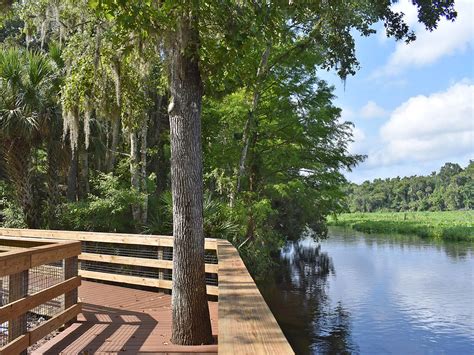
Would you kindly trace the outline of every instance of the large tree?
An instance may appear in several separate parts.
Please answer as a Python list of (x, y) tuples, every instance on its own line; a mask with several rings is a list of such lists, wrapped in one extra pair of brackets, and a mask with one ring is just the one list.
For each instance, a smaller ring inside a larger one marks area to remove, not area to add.
[[(272, 85), (271, 79), (280, 62), (290, 58), (294, 60), (313, 54), (315, 59), (304, 64), (311, 68), (306, 75), (311, 75), (314, 68), (335, 69), (341, 78), (345, 79), (356, 72), (358, 64), (355, 54), (353, 34), (358, 32), (366, 36), (374, 33), (373, 25), (380, 21), (384, 23), (387, 35), (408, 42), (416, 38), (403, 20), (403, 14), (394, 12), (391, 7), (392, 0), (345, 0), (288, 2), (212, 0), (165, 0), (161, 1), (83, 0), (80, 4), (88, 3), (95, 12), (98, 21), (88, 19), (68, 28), (70, 30), (113, 21), (115, 34), (121, 41), (133, 43), (138, 39), (151, 38), (155, 40), (158, 54), (164, 54), (168, 69), (168, 79), (171, 96), (169, 108), (170, 119), (174, 249), (173, 300), (173, 342), (181, 344), (198, 344), (211, 342), (211, 332), (205, 292), (202, 178), (201, 105), (204, 93), (218, 97), (244, 86), (250, 94), (251, 104), (247, 115), (241, 120), (244, 126), (237, 169), (235, 195), (240, 194), (244, 187), (253, 192), (252, 177), (257, 175), (260, 154), (266, 154), (258, 149), (259, 136), (258, 119), (259, 110), (270, 100), (262, 100), (265, 84)], [(455, 18), (454, 1), (411, 0), (418, 10), (420, 20), (430, 30), (435, 29), (440, 19), (444, 17), (451, 21)], [(298, 152), (312, 157), (315, 152), (303, 152)], [(307, 184), (313, 186), (316, 182), (308, 179)], [(311, 142), (315, 150), (318, 146), (315, 142)]]
[[(408, 42), (416, 38), (403, 20), (403, 14), (393, 12), (390, 6), (392, 1), (386, 0), (322, 1), (289, 3), (261, 1), (248, 2), (232, 1), (165, 1), (158, 3), (148, 1), (127, 3), (110, 0), (106, 1), (92, 1), (96, 7), (117, 18), (122, 19), (126, 26), (142, 26), (166, 33), (163, 44), (169, 66), (169, 80), (171, 92), (170, 114), (172, 186), (173, 196), (174, 268), (173, 283), (173, 342), (181, 344), (199, 344), (211, 341), (210, 325), (206, 302), (204, 272), (204, 244), (202, 206), (202, 162), (201, 127), (202, 77), (221, 74), (223, 79), (239, 80), (238, 75), (246, 68), (239, 68), (240, 59), (252, 49), (251, 42), (256, 40), (267, 45), (263, 54), (256, 57), (256, 67), (260, 66), (260, 72), (268, 70), (267, 63), (293, 55), (304, 55), (309, 51), (318, 50), (322, 58), (320, 65), (324, 68), (335, 68), (343, 80), (349, 75), (354, 74), (358, 64), (355, 54), (353, 29), (367, 36), (375, 32), (371, 26), (383, 20), (387, 35)], [(428, 0), (412, 0), (418, 9), (419, 19), (430, 30), (434, 29), (442, 16), (452, 20), (456, 16), (453, 0), (434, 3)], [(271, 47), (292, 39), (292, 45), (270, 57)], [(254, 100), (258, 106), (259, 71), (257, 70)], [(238, 170), (245, 170), (246, 147)], [(251, 138), (253, 123), (250, 118), (247, 136)], [(249, 144), (244, 140), (244, 147)]]

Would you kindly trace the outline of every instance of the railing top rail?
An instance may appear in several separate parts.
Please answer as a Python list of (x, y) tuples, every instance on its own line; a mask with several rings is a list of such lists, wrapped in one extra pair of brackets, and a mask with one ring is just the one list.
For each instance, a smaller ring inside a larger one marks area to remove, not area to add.
[[(123, 244), (146, 245), (172, 247), (173, 245), (173, 237), (166, 235), (149, 235), (145, 234), (141, 235), (134, 234), (118, 233), (91, 232), (75, 231), (51, 230), (27, 229), (5, 228), (0, 228), (0, 236), (28, 237), (33, 238), (41, 238), (67, 240)], [(210, 238), (206, 238), (205, 243), (205, 248), (208, 250), (216, 250), (216, 243), (218, 239)]]
[(235, 247), (227, 241), (222, 240), (217, 243), (217, 248), (219, 268), (219, 303), (218, 307), (219, 321), (218, 325), (219, 329), (218, 354), (293, 354), (293, 351), (272, 313), (259, 291)]
[[(81, 254), (81, 247), (80, 242), (70, 241), (58, 241), (42, 239), (43, 243), (35, 244), (33, 239), (32, 247), (26, 248), (21, 248), (0, 253), (0, 277), (17, 273), (31, 268), (36, 266), (43, 265)], [(4, 240), (11, 241), (16, 239), (11, 237), (6, 238), (0, 235), (0, 246), (3, 239)], [(16, 238), (22, 241), (25, 239)]]

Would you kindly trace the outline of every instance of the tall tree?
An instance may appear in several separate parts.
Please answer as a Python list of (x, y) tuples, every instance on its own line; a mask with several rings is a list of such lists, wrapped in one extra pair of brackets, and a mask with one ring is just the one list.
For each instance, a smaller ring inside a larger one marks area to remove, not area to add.
[(169, 35), (170, 84), (171, 100), (168, 111), (170, 116), (171, 150), (171, 169), (173, 204), (173, 277), (172, 308), (173, 325), (172, 342), (180, 344), (209, 344), (212, 340), (212, 336), (206, 292), (204, 255), (203, 212), (203, 177), (201, 131), (201, 121), (200, 117), (203, 91), (199, 63), (198, 8), (185, 4), (182, 9), (176, 13), (176, 27)]
[[(253, 195), (258, 193), (256, 182), (263, 176), (272, 176), (262, 174), (261, 159), (273, 147), (269, 143), (265, 151), (259, 151), (264, 133), (258, 127), (262, 103), (272, 102), (262, 98), (263, 84), (274, 85), (265, 79), (278, 69), (278, 63), (288, 58), (297, 59), (317, 52), (321, 60), (309, 63), (310, 68), (336, 69), (342, 80), (354, 74), (358, 66), (355, 54), (353, 33), (357, 31), (366, 36), (375, 32), (372, 26), (379, 21), (383, 21), (388, 35), (400, 40), (412, 41), (415, 37), (403, 20), (403, 14), (394, 12), (391, 7), (392, 0), (376, 0), (288, 2), (213, 0), (208, 1), (190, 0), (139, 1), (89, 0), (88, 5), (94, 9), (92, 19), (90, 12), (81, 6), (69, 7), (68, 11), (75, 14), (71, 26), (64, 26), (62, 21), (51, 21), (59, 31), (59, 41), (63, 39), (63, 33), (80, 33), (76, 40), (69, 38), (69, 48), (81, 45), (87, 49), (88, 56), (77, 55), (78, 60), (75, 72), (63, 89), (63, 95), (71, 94), (63, 103), (66, 128), (75, 128), (71, 131), (77, 139), (78, 119), (90, 117), (90, 104), (98, 97), (94, 80), (97, 48), (99, 28), (108, 27), (112, 42), (121, 45), (113, 50), (133, 51), (139, 38), (153, 38), (160, 44), (156, 46), (159, 57), (162, 51), (167, 57), (171, 98), (169, 109), (170, 121), (174, 232), (173, 319), (173, 341), (182, 344), (197, 344), (211, 341), (208, 310), (206, 301), (204, 271), (204, 245), (202, 203), (202, 190), (201, 105), (203, 94), (221, 96), (245, 86), (251, 94), (253, 104), (245, 118), (248, 122), (236, 167), (237, 181)], [(435, 29), (441, 16), (451, 20), (455, 18), (454, 1), (411, 0), (419, 11), (419, 19), (430, 30)], [(71, 2), (43, 1), (28, 1), (40, 6), (62, 6)], [(338, 169), (327, 162), (324, 153), (320, 171)], [(320, 180), (307, 178), (306, 187), (320, 188)], [(298, 183), (299, 170), (295, 169), (290, 176)], [(333, 120), (335, 115), (331, 114), (328, 129), (335, 127)], [(122, 120), (130, 112), (120, 107)], [(318, 149), (317, 138), (308, 145)], [(41, 35), (38, 45), (43, 49), (44, 39)], [(303, 150), (297, 154), (313, 157)], [(88, 41), (92, 33), (96, 40)], [(266, 94), (273, 95), (272, 90), (266, 90)], [(27, 45), (35, 44), (26, 38)]]

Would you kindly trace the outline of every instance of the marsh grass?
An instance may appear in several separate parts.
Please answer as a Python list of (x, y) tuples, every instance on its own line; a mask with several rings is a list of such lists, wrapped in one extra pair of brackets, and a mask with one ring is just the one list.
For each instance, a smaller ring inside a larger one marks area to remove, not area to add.
[(328, 219), (328, 225), (346, 227), (359, 231), (369, 233), (393, 233), (417, 235), (421, 237), (430, 238), (435, 238), (447, 240), (461, 240), (474, 241), (474, 211), (468, 211), (419, 212), (386, 212), (364, 213), (348, 213), (330, 217)]

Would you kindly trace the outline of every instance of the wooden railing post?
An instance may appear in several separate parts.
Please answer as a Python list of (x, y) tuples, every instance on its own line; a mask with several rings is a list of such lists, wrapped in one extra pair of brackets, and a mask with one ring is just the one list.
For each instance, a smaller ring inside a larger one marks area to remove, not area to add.
[[(70, 279), (70, 278), (78, 276), (78, 256), (67, 258), (64, 261), (64, 280)], [(78, 291), (76, 287), (74, 289), (64, 294), (64, 308), (65, 310), (74, 305), (78, 303)], [(68, 321), (65, 325), (66, 327), (72, 324), (77, 321), (77, 316)]]
[[(8, 303), (18, 300), (27, 296), (28, 292), (28, 283), (29, 271), (25, 270), (18, 273), (9, 276), (9, 296)], [(20, 315), (15, 319), (10, 320), (8, 323), (9, 325), (8, 330), (9, 338), (9, 342), (11, 342), (15, 339), (27, 333), (27, 317), (26, 313)], [(24, 355), (28, 354), (27, 353), (26, 349), (19, 354)]]

